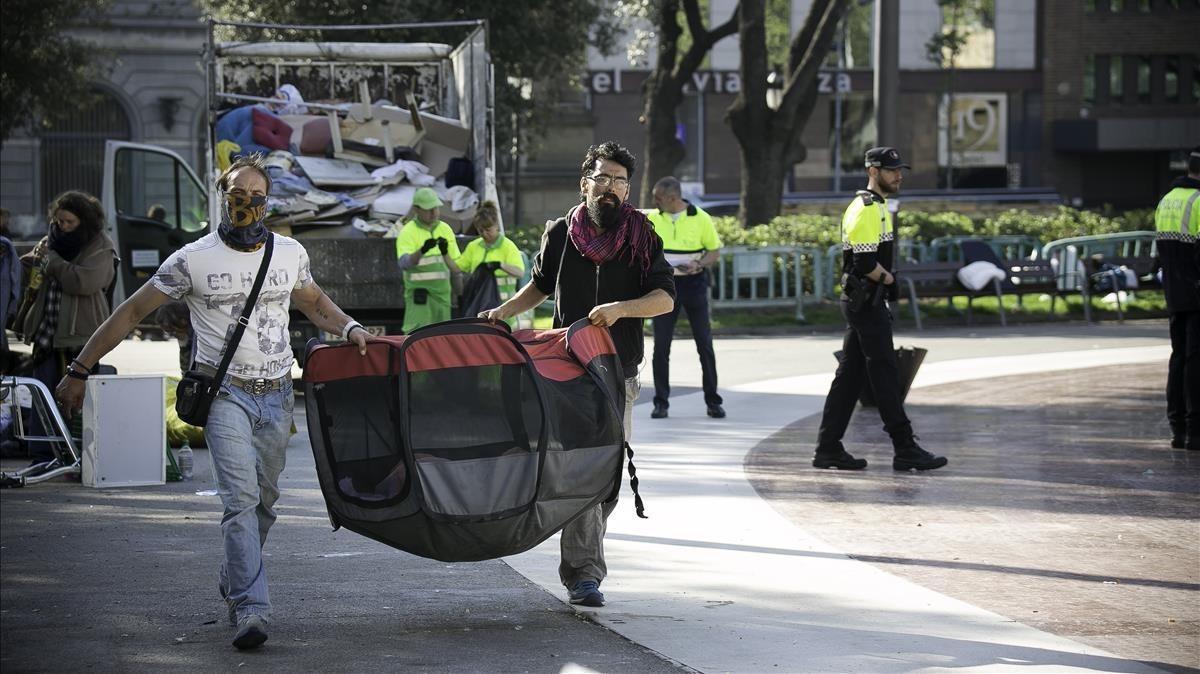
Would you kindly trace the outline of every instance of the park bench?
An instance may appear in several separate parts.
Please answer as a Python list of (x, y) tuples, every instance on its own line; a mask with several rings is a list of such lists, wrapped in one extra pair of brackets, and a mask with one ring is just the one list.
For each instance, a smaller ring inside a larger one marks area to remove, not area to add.
[[(928, 262), (903, 264), (896, 269), (896, 278), (901, 287), (907, 291), (906, 295), (913, 313), (915, 323), (918, 330), (922, 329), (921, 317), (918, 302), (919, 298), (947, 298), (953, 308), (952, 298), (962, 296), (968, 299), (967, 324), (971, 325), (973, 298), (993, 295), (999, 300), (1002, 295), (1001, 281), (994, 280), (978, 291), (971, 290), (962, 285), (957, 278), (957, 272), (962, 266), (962, 262)], [(1006, 317), (1002, 303), (999, 305), (1001, 324), (1006, 326)]]

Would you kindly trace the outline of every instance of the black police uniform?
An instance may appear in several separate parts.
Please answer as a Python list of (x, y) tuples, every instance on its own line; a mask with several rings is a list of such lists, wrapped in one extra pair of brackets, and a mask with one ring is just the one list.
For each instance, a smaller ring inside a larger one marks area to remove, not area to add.
[[(886, 299), (894, 299), (896, 287), (874, 283), (865, 277), (879, 264), (893, 274), (895, 264), (893, 223), (883, 195), (868, 190), (859, 190), (845, 212), (842, 223), (843, 265), (843, 292), (840, 305), (847, 324), (840, 362), (825, 402), (813, 466), (820, 468), (861, 469), (867, 465), (865, 460), (855, 458), (846, 452), (841, 442), (864, 384), (869, 381), (874, 392), (879, 412), (895, 449), (893, 467), (899, 470), (939, 468), (947, 463), (946, 459), (934, 456), (917, 445), (910, 422), (904, 411), (897, 360), (893, 343), (892, 320)], [(894, 149), (884, 147), (867, 150), (866, 165), (884, 168), (908, 168)]]

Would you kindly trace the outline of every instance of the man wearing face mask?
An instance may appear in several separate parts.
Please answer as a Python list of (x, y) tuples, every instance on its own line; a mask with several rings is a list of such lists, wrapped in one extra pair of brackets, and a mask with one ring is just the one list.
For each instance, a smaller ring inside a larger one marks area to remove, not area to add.
[(230, 620), (237, 628), (232, 644), (239, 649), (255, 648), (267, 640), (267, 623), (271, 610), (261, 549), (276, 517), (274, 505), (279, 496), (278, 477), (283, 468), (293, 409), (292, 366), (288, 312), (292, 302), (320, 329), (343, 336), (365, 355), (367, 332), (337, 307), (312, 278), (307, 252), (296, 240), (269, 232), (263, 223), (271, 180), (258, 157), (237, 159), (216, 182), (222, 196), (222, 221), (215, 231), (173, 253), (152, 278), (116, 309), (88, 340), (55, 391), (68, 417), (81, 407), (89, 369), (123, 340), (147, 315), (172, 299), (186, 300), (194, 333), (193, 368), (214, 375), (254, 284), (268, 237), (274, 237), (272, 255), (258, 299), (209, 413), (205, 432), (224, 509), (221, 525), (224, 547), (218, 585)]
[[(636, 161), (628, 150), (612, 141), (590, 147), (582, 164), (579, 185), (583, 202), (571, 209), (565, 217), (547, 223), (540, 249), (533, 262), (532, 280), (501, 306), (481, 313), (480, 317), (499, 322), (538, 306), (553, 293), (556, 297), (554, 328), (566, 327), (585, 317), (594, 325), (609, 327), (627, 385), (623, 424), (627, 442), (631, 437), (631, 411), (640, 391), (638, 371), (643, 358), (643, 320), (672, 311), (675, 292), (672, 267), (664, 257), (662, 242), (643, 213), (626, 202)], [(607, 518), (616, 504), (616, 500), (598, 505), (567, 525), (561, 533), (559, 578), (568, 590), (570, 603), (588, 606), (604, 606), (604, 595), (598, 590), (607, 573), (603, 545)]]
[(457, 270), (456, 261), (461, 255), (452, 229), (439, 219), (439, 208), (444, 204), (432, 188), (423, 187), (416, 190), (413, 200), (412, 217), (400, 231), (396, 239), (396, 252), (399, 266), (403, 271), (405, 308), (403, 330), (406, 334), (422, 326), (451, 319), (451, 270)]

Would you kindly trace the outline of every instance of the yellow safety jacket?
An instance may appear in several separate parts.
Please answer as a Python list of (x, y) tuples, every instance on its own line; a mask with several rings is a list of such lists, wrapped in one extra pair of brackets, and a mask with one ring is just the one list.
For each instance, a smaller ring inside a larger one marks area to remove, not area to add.
[[(659, 236), (663, 241), (664, 257), (673, 268), (691, 261), (698, 261), (706, 252), (719, 249), (722, 245), (709, 214), (686, 201), (688, 207), (676, 217), (659, 209), (652, 209), (644, 211)], [(674, 275), (683, 275), (677, 268)]]
[(1200, 181), (1184, 177), (1174, 181), (1172, 188), (1159, 202), (1155, 215), (1157, 253), (1162, 269), (1162, 281), (1168, 309), (1173, 312), (1188, 311), (1200, 311), (1200, 244), (1197, 240), (1200, 231)]
[[(407, 334), (420, 326), (451, 319), (451, 286), (450, 271), (437, 247), (421, 255), (420, 263), (403, 270), (405, 311), (403, 330)], [(404, 225), (396, 239), (396, 250), (397, 258), (419, 252), (427, 240), (434, 238), (445, 239), (448, 243), (447, 256), (456, 261), (461, 255), (453, 232), (447, 224), (439, 221), (431, 230), (414, 221), (410, 221)]]

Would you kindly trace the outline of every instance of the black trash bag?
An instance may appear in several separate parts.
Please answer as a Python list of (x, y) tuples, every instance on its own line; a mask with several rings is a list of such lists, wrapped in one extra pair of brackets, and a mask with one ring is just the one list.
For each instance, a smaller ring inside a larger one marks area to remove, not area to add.
[[(898, 347), (896, 352), (901, 389), (901, 403), (905, 400), (917, 373), (927, 353), (926, 349), (915, 347)], [(876, 407), (875, 395), (869, 380), (865, 379), (860, 393), (859, 400), (863, 407)], [(834, 356), (840, 362), (843, 355), (843, 351), (836, 351)]]
[(475, 318), (480, 312), (498, 307), (501, 303), (500, 295), (493, 271), (485, 265), (480, 265), (468, 278), (466, 282), (458, 304), (457, 318)]

